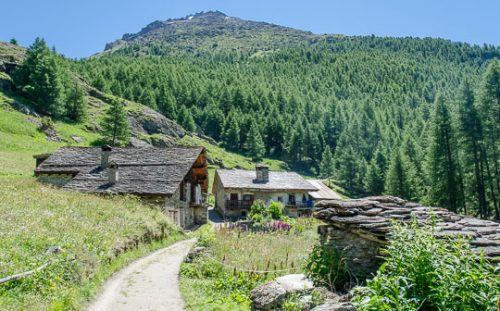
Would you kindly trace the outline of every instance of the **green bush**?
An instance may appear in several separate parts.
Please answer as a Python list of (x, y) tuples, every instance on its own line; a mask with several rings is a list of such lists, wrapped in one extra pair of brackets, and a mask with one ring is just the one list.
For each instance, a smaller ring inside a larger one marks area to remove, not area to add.
[(249, 219), (253, 221), (255, 225), (263, 225), (272, 221), (273, 220), (277, 220), (285, 218), (284, 211), (284, 205), (279, 202), (273, 202), (268, 206), (261, 200), (256, 200), (253, 204), (250, 209), (249, 215)]
[(305, 267), (305, 273), (314, 283), (317, 287), (326, 287), (333, 291), (343, 289), (344, 285), (350, 281), (350, 277), (347, 265), (342, 253), (332, 247), (324, 245), (315, 245), (312, 251), (306, 260)]
[(198, 242), (197, 243), (199, 246), (208, 247), (215, 241), (217, 237), (211, 225), (207, 224), (202, 226), (196, 231), (196, 237), (198, 238)]
[(359, 310), (426, 310), (453, 310), (457, 311), (480, 310), (496, 310), (496, 301), (500, 286), (500, 279), (494, 273), (494, 267), (487, 262), (484, 258), (473, 253), (468, 242), (462, 238), (437, 239), (433, 234), (433, 229), (428, 227), (420, 229), (414, 223), (411, 227), (396, 225), (386, 250), (387, 260), (377, 273), (373, 280), (369, 281), (366, 287), (357, 289), (353, 300)]
[(267, 213), (272, 219), (277, 220), (282, 219), (283, 215), (284, 216), (283, 212), (284, 208), (284, 206), (282, 203), (278, 202), (271, 202), (271, 203), (267, 208)]

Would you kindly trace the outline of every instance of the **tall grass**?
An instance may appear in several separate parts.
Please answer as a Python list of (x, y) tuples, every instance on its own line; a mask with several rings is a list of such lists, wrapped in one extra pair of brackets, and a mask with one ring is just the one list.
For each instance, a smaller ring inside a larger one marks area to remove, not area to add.
[(297, 221), (290, 231), (260, 232), (252, 232), (236, 229), (219, 228), (214, 231), (209, 227), (204, 227), (199, 230), (200, 240), (207, 248), (207, 253), (190, 264), (183, 264), (181, 271), (181, 290), (189, 310), (250, 310), (249, 293), (255, 286), (279, 276), (294, 273), (302, 273), (303, 262), (317, 241), (318, 236), (316, 232), (317, 224), (316, 220), (303, 218)]
[[(165, 215), (158, 209), (140, 202), (136, 197), (105, 197), (65, 191), (38, 183), (33, 176), (34, 163), (33, 154), (49, 152), (69, 143), (76, 145), (71, 139), (72, 135), (83, 137), (85, 141), (80, 145), (88, 145), (97, 134), (84, 131), (83, 126), (60, 122), (56, 122), (56, 130), (67, 142), (49, 142), (29, 117), (13, 109), (10, 104), (15, 99), (0, 94), (0, 278), (27, 271), (48, 263), (45, 269), (23, 279), (0, 284), (0, 310), (62, 310), (83, 309), (85, 302), (94, 295), (107, 277), (122, 266), (134, 259), (184, 237), (169, 224)], [(57, 252), (47, 252), (51, 249)]]

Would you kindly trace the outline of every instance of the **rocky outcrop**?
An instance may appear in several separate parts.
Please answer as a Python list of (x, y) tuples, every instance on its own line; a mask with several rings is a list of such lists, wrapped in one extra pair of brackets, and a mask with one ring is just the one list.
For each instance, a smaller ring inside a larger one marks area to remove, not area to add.
[(252, 310), (277, 310), (281, 304), (288, 295), (295, 294), (306, 294), (311, 292), (314, 288), (313, 283), (303, 274), (292, 274), (279, 277), (275, 280), (261, 285), (252, 290), (250, 294), (250, 298), (252, 302)]
[(252, 310), (273, 310), (277, 308), (281, 304), (285, 297), (286, 291), (280, 284), (275, 281), (272, 281), (258, 286), (252, 290), (250, 294), (250, 298), (252, 302)]
[(318, 230), (324, 243), (329, 244), (343, 252), (346, 257), (349, 267), (356, 277), (363, 278), (376, 271), (384, 259), (379, 253), (380, 248), (387, 243), (387, 235), (392, 231), (392, 222), (396, 220), (405, 223), (415, 220), (419, 226), (434, 224), (435, 235), (439, 237), (452, 236), (462, 236), (470, 238), (470, 243), (473, 248), (484, 253), (492, 262), (500, 263), (500, 225), (494, 221), (482, 220), (457, 214), (443, 208), (429, 207), (395, 197), (387, 196), (379, 196), (353, 200), (335, 200), (321, 201), (316, 204), (317, 210), (313, 216), (324, 221), (327, 225), (320, 226)]

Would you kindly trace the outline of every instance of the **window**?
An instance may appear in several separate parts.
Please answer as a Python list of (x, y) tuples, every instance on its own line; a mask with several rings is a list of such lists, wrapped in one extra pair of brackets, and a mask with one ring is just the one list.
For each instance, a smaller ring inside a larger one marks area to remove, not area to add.
[(279, 202), (283, 202), (283, 197), (282, 196), (278, 196), (277, 201)]
[(237, 201), (238, 199), (238, 194), (236, 193), (231, 193), (230, 196), (230, 200), (233, 201)]
[(180, 201), (186, 201), (186, 186), (184, 181), (182, 181), (180, 185)]
[(295, 205), (296, 201), (295, 194), (289, 194), (289, 204), (294, 205)]

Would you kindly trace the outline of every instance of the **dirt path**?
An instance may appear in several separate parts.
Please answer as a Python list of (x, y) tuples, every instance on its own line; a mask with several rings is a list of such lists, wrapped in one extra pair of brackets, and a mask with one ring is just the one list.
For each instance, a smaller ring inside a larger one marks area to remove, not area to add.
[(184, 304), (179, 289), (178, 275), (181, 262), (190, 249), (194, 244), (196, 240), (192, 239), (179, 242), (171, 246), (157, 251), (134, 262), (118, 272), (105, 282), (101, 293), (93, 303), (88, 307), (87, 311), (126, 311), (151, 310), (159, 311), (163, 310), (174, 311), (184, 309)]

